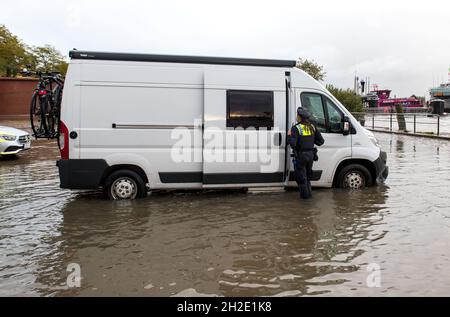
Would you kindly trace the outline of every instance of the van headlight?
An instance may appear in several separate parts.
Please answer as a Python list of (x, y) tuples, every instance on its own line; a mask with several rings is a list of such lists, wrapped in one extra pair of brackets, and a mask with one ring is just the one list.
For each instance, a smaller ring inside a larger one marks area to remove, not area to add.
[(0, 139), (2, 139), (6, 141), (14, 141), (16, 140), (16, 136), (10, 135), (0, 134)]
[(372, 136), (369, 136), (370, 141), (377, 147), (380, 147), (379, 143), (376, 137)]

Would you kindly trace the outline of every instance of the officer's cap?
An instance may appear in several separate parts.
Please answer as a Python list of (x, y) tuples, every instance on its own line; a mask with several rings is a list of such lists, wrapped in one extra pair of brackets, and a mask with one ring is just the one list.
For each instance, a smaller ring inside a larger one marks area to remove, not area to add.
[(297, 115), (300, 116), (305, 119), (309, 119), (311, 116), (311, 114), (305, 109), (301, 107), (300, 106), (297, 110)]

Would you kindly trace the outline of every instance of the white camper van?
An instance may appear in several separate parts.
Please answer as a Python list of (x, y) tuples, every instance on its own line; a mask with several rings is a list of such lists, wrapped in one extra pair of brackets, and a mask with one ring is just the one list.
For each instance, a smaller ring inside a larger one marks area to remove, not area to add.
[(319, 161), (314, 164), (313, 186), (358, 188), (375, 185), (378, 178), (387, 178), (386, 153), (381, 151), (373, 134), (362, 127), (352, 115), (318, 82), (295, 66), (296, 61), (113, 53), (76, 51), (69, 52), (71, 59), (65, 83), (61, 112), (60, 143), (61, 159), (58, 164), (62, 189), (92, 189), (103, 188), (111, 199), (131, 199), (143, 197), (152, 189), (191, 189), (214, 188), (282, 187), (295, 186), (291, 153), (286, 141), (287, 132), (295, 121), (297, 107), (305, 107), (312, 113), (316, 125), (323, 135), (326, 144), (319, 148)]

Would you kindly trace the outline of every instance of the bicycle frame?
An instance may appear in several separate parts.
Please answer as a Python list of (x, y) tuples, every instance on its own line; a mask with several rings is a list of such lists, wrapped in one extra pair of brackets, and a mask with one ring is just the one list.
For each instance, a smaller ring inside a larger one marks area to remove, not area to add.
[[(34, 134), (36, 138), (46, 138), (51, 139), (59, 137), (59, 132), (60, 98), (63, 90), (64, 82), (59, 73), (51, 72), (45, 73), (41, 72), (34, 73), (39, 77), (39, 81), (35, 89), (35, 93), (33, 95), (33, 99), (38, 97), (40, 106), (39, 110), (41, 123), (40, 124), (39, 129), (35, 129), (34, 119), (38, 113), (32, 113), (31, 107), (30, 110), (31, 115), (30, 118)], [(27, 76), (33, 73), (26, 72)], [(59, 86), (60, 90), (56, 90)], [(36, 103), (37, 99), (33, 102)]]

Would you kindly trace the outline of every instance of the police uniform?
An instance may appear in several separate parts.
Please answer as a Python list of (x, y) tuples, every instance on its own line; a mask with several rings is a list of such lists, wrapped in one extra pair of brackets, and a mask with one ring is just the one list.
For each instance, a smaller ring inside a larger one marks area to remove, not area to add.
[(324, 144), (324, 140), (320, 132), (308, 120), (310, 116), (309, 112), (302, 108), (299, 108), (297, 113), (303, 120), (292, 127), (288, 141), (294, 152), (294, 158), (295, 178), (299, 188), (301, 198), (308, 199), (312, 197), (311, 183), (310, 183), (312, 176), (312, 169), (315, 156), (314, 147), (315, 145), (320, 146)]

